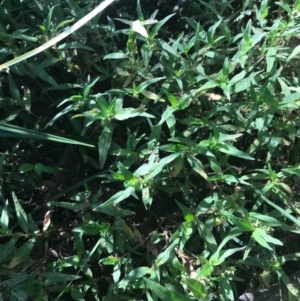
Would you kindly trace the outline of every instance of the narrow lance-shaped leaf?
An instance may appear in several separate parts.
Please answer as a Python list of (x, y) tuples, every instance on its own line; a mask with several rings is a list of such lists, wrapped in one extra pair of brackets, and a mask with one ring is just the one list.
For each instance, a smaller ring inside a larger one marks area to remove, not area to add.
[(273, 250), (272, 249), (269, 244), (269, 243), (277, 245), (283, 245), (282, 242), (266, 233), (265, 230), (258, 228), (256, 228), (253, 233), (253, 237), (258, 243), (267, 248), (271, 250)]
[(146, 176), (145, 180), (147, 181), (153, 178), (163, 170), (166, 165), (170, 163), (174, 160), (183, 153), (177, 152), (179, 153), (172, 154), (162, 159), (157, 163), (155, 163), (153, 164), (151, 169), (148, 175)]
[(117, 204), (125, 199), (134, 193), (134, 188), (130, 186), (125, 189), (126, 190), (120, 191), (115, 194), (108, 200), (102, 204), (98, 206), (93, 209), (95, 211), (99, 211), (103, 208), (107, 208)]
[(183, 155), (178, 156), (175, 160), (174, 159), (170, 165), (170, 174), (172, 177), (176, 177), (179, 174), (183, 167), (184, 162), (183, 157)]
[(162, 286), (158, 283), (146, 278), (144, 278), (144, 280), (149, 288), (153, 291), (155, 295), (159, 297), (161, 300), (166, 301), (190, 301), (193, 300), (185, 296), (178, 292), (171, 290), (169, 290), (163, 286)]
[(21, 263), (25, 260), (26, 260), (29, 255), (31, 251), (34, 246), (36, 239), (34, 238), (30, 238), (27, 242), (22, 245), (16, 252), (10, 262), (8, 268), (11, 269), (12, 269)]
[(26, 110), (29, 111), (30, 111), (31, 107), (31, 92), (29, 88), (25, 86), (22, 87), (24, 92), (23, 97), (23, 102)]
[(140, 34), (145, 37), (148, 37), (148, 35), (147, 31), (143, 25), (142, 24), (140, 20), (135, 20), (137, 21), (132, 22), (132, 30)]
[(45, 128), (46, 128), (53, 125), (53, 123), (57, 120), (62, 116), (73, 110), (76, 110), (77, 106), (77, 103), (74, 103), (70, 104), (70, 105), (66, 107), (57, 114), (46, 124)]
[(277, 210), (279, 212), (284, 216), (289, 219), (289, 220), (293, 222), (299, 227), (300, 227), (300, 221), (295, 217), (288, 212), (288, 211), (281, 207), (271, 201), (266, 197), (262, 194), (262, 192), (256, 189), (255, 190), (255, 191), (260, 197), (262, 199), (267, 203)]
[(132, 108), (123, 108), (121, 109), (117, 109), (115, 110), (113, 118), (120, 121), (125, 120), (131, 118), (138, 117), (136, 116), (143, 117), (154, 118), (154, 116), (145, 112), (144, 109), (140, 108), (136, 109)]
[(189, 164), (195, 172), (202, 176), (205, 179), (209, 178), (208, 177), (205, 171), (201, 161), (195, 157), (190, 156), (190, 157), (187, 158), (187, 160)]
[(57, 83), (51, 75), (47, 73), (45, 69), (41, 67), (41, 64), (36, 63), (32, 62), (31, 61), (29, 65), (28, 63), (28, 66), (33, 74), (37, 77), (43, 80), (53, 86), (56, 86), (57, 84)]
[(100, 169), (103, 169), (104, 166), (106, 161), (108, 152), (111, 144), (113, 131), (113, 125), (109, 122), (107, 122), (100, 136), (98, 141), (99, 161)]
[(3, 247), (2, 245), (1, 249), (0, 264), (13, 252), (16, 241), (17, 243), (18, 238), (14, 236), (13, 236), (9, 242), (7, 242)]
[(166, 17), (162, 20), (159, 21), (154, 27), (151, 32), (149, 36), (150, 39), (153, 39), (160, 29), (171, 17), (175, 15), (176, 14), (172, 14)]
[(62, 143), (94, 147), (94, 145), (89, 144), (85, 143), (75, 140), (70, 139), (55, 135), (45, 133), (29, 129), (22, 128), (17, 126), (1, 122), (0, 123), (0, 137), (7, 137), (23, 139), (44, 140)]
[(134, 180), (135, 177), (134, 176), (120, 161), (119, 163), (118, 161), (117, 166), (123, 176), (125, 180), (125, 181), (129, 181)]
[(156, 260), (156, 266), (160, 266), (167, 262), (169, 260), (170, 260), (171, 255), (175, 248), (176, 246), (177, 248), (179, 241), (180, 243), (180, 239), (177, 237), (172, 243), (172, 244), (167, 247), (163, 252), (159, 254)]
[(206, 296), (206, 290), (204, 285), (197, 279), (187, 278), (189, 279), (186, 279), (187, 284), (189, 288), (192, 292), (196, 298), (200, 299), (200, 300), (205, 298)]
[(232, 300), (234, 299), (234, 295), (233, 290), (227, 277), (225, 277), (221, 275), (219, 279), (220, 283), (221, 293), (223, 295), (223, 299), (226, 300)]
[(258, 232), (259, 229), (255, 229), (255, 230), (252, 235), (252, 236), (255, 240), (257, 242), (262, 246), (270, 250), (271, 251), (273, 251), (273, 249), (264, 238), (261, 234), (259, 230)]
[(218, 143), (217, 146), (219, 151), (224, 153), (227, 154), (244, 159), (250, 160), (254, 160), (254, 158), (243, 152), (239, 150), (233, 146), (229, 144), (222, 143)]
[(13, 192), (12, 191), (12, 196), (15, 206), (17, 218), (20, 225), (23, 231), (27, 233), (29, 228), (27, 216), (20, 203), (19, 202), (17, 197), (15, 193)]
[(8, 201), (6, 200), (4, 208), (2, 210), (0, 221), (0, 225), (2, 229), (7, 231), (9, 226), (9, 222), (8, 207)]
[(44, 281), (44, 284), (47, 288), (47, 286), (51, 286), (58, 283), (65, 283), (76, 280), (81, 278), (81, 276), (76, 275), (72, 275), (60, 273), (50, 272), (46, 272), (40, 275), (47, 280)]
[(148, 267), (139, 267), (133, 270), (119, 282), (118, 287), (119, 288), (126, 288), (127, 284), (131, 281), (132, 282), (139, 280), (143, 277), (150, 272), (151, 269)]
[(10, 91), (11, 94), (14, 100), (20, 102), (21, 99), (19, 90), (14, 80), (13, 79), (12, 75), (9, 72), (8, 76), (8, 80)]
[(137, 88), (137, 89), (139, 92), (140, 93), (150, 85), (157, 82), (162, 80), (166, 78), (164, 77), (158, 77), (160, 78), (156, 78), (147, 80), (139, 85)]

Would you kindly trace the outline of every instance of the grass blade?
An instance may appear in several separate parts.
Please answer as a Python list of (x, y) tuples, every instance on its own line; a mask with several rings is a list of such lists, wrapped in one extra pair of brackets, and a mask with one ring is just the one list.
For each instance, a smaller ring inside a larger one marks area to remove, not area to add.
[(29, 58), (39, 53), (40, 53), (53, 46), (77, 30), (93, 18), (102, 11), (108, 6), (116, 0), (105, 0), (97, 7), (73, 25), (60, 34), (55, 37), (54, 38), (35, 49), (28, 52), (20, 56), (1, 65), (0, 66), (0, 70), (2, 70), (16, 64)]
[(0, 137), (6, 137), (23, 139), (44, 140), (69, 144), (81, 145), (83, 146), (94, 147), (94, 145), (89, 144), (74, 140), (55, 135), (50, 134), (37, 131), (29, 129), (24, 129), (20, 127), (13, 125), (0, 122)]

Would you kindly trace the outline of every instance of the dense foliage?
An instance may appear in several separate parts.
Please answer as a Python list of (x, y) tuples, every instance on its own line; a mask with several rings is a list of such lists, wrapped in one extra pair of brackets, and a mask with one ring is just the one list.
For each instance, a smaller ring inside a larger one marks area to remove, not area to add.
[[(243, 0), (147, 1), (120, 1), (114, 3), (67, 38), (42, 52), (1, 71), (0, 103), (1, 107), (0, 136), (0, 300), (145, 300), (149, 301), (234, 300), (251, 284), (255, 287), (277, 283), (279, 279), (288, 284), (287, 275), (298, 270), (300, 221), (299, 216), (300, 135), (299, 130), (300, 85), (299, 60), (300, 1)], [(42, 45), (93, 10), (99, 4), (88, 0), (2, 0), (0, 10), (0, 64), (6, 62)], [(289, 286), (291, 296), (297, 294), (297, 290)]]

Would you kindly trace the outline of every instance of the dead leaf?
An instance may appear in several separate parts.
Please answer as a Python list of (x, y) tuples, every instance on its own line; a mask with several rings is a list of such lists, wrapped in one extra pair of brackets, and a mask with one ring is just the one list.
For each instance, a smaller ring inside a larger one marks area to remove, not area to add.
[(51, 211), (47, 211), (44, 217), (43, 226), (43, 231), (46, 231), (49, 227), (51, 223)]
[(212, 93), (208, 93), (210, 94), (207, 96), (209, 96), (208, 100), (211, 101), (217, 101), (221, 99), (222, 97), (223, 96), (216, 94)]
[(10, 262), (8, 266), (8, 269), (12, 269), (21, 263), (21, 262), (20, 258), (14, 257)]

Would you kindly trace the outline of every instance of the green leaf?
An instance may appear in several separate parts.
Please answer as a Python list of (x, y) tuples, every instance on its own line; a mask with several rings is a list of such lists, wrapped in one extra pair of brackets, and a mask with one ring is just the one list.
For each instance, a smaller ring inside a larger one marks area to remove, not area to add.
[(167, 164), (169, 164), (179, 156), (182, 154), (180, 153), (174, 153), (176, 154), (172, 154), (162, 159), (158, 162), (153, 164), (151, 167), (149, 174), (146, 176), (145, 180), (147, 181), (153, 178), (162, 171)]
[(144, 15), (143, 15), (140, 3), (140, 0), (138, 0), (137, 3), (137, 12), (138, 18), (140, 21), (144, 21), (145, 19)]
[(223, 297), (224, 300), (234, 300), (234, 295), (233, 290), (228, 279), (228, 277), (222, 276), (220, 276), (219, 279), (220, 283), (221, 293)]
[(282, 226), (282, 222), (273, 217), (269, 216), (254, 212), (250, 212), (249, 215), (251, 221), (254, 222), (258, 219), (260, 222), (268, 226), (273, 227), (278, 227)]
[(149, 33), (149, 38), (150, 40), (154, 39), (155, 36), (163, 25), (173, 16), (176, 14), (172, 14), (170, 15), (169, 15), (163, 19), (158, 22), (153, 28), (151, 31), (150, 35)]
[(271, 251), (273, 251), (273, 249), (268, 243), (265, 239), (264, 235), (261, 235), (261, 231), (258, 231), (261, 229), (256, 228), (252, 235), (252, 236), (260, 245), (270, 250)]
[(71, 210), (83, 210), (89, 208), (91, 208), (92, 205), (89, 203), (88, 202), (84, 203), (79, 203), (61, 202), (51, 201), (50, 203), (55, 206)]
[(64, 49), (70, 49), (68, 48), (75, 49), (80, 49), (90, 51), (94, 51), (94, 49), (83, 44), (78, 42), (68, 42), (70, 43), (65, 43), (58, 46), (57, 49), (63, 50)]
[(40, 275), (45, 279), (46, 279), (43, 284), (47, 287), (59, 283), (64, 283), (72, 281), (79, 279), (81, 279), (81, 276), (76, 275), (72, 275), (60, 273), (52, 272), (45, 272)]
[(172, 107), (168, 107), (164, 112), (161, 117), (161, 119), (157, 125), (157, 126), (161, 126), (169, 117), (173, 115), (173, 113), (177, 111), (179, 109)]
[(175, 238), (175, 239), (172, 243), (172, 244), (167, 247), (164, 251), (157, 256), (156, 261), (156, 266), (160, 266), (167, 262), (170, 258), (172, 253), (177, 246), (180, 241), (180, 239), (179, 238)]
[(220, 152), (244, 159), (249, 160), (254, 160), (254, 158), (243, 152), (239, 150), (233, 146), (229, 144), (222, 143), (218, 143), (216, 146)]
[(172, 177), (176, 177), (180, 172), (182, 170), (184, 161), (183, 159), (183, 155), (178, 156), (175, 160), (174, 159), (170, 165), (170, 174)]
[(169, 90), (163, 89), (164, 92), (167, 96), (170, 103), (173, 108), (174, 106), (174, 108), (178, 106), (178, 101), (177, 97), (168, 91)]
[(300, 221), (288, 212), (283, 208), (279, 206), (271, 201), (266, 197), (264, 196), (260, 190), (255, 189), (255, 191), (260, 197), (261, 198), (267, 203), (274, 208), (283, 216), (284, 216), (294, 223), (299, 227), (300, 227)]
[(57, 83), (52, 76), (50, 76), (40, 64), (32, 62), (30, 62), (29, 66), (32, 73), (39, 78), (43, 80), (53, 86), (57, 86)]
[(146, 278), (143, 278), (146, 283), (146, 287), (149, 287), (154, 293), (154, 294), (162, 300), (165, 301), (191, 301), (193, 300), (175, 291), (169, 290), (165, 287), (156, 282)]
[(189, 164), (195, 172), (201, 176), (205, 179), (209, 178), (208, 177), (204, 169), (204, 167), (201, 161), (195, 157), (188, 156), (187, 160)]
[(229, 250), (219, 250), (220, 248), (218, 250), (218, 251), (213, 254), (210, 259), (209, 262), (211, 265), (216, 266), (222, 264), (225, 260), (227, 258), (237, 252), (245, 249), (246, 247), (245, 245), (244, 247), (228, 249)]
[(207, 39), (208, 43), (210, 46), (214, 45), (214, 44), (216, 41), (215, 36), (215, 32), (217, 28), (221, 23), (222, 22), (222, 18), (220, 18), (219, 21), (214, 23), (214, 25), (213, 25), (208, 29), (207, 34)]
[(152, 84), (162, 80), (166, 78), (164, 77), (157, 77), (159, 78), (150, 79), (146, 81), (141, 83), (137, 88), (138, 93), (140, 93), (144, 90), (149, 86)]
[(154, 116), (145, 112), (144, 113), (144, 109), (124, 108), (120, 109), (116, 109), (114, 113), (114, 119), (122, 121), (130, 118), (138, 117), (143, 117), (154, 118)]
[(40, 163), (37, 163), (34, 167), (34, 171), (38, 173), (48, 173), (53, 174), (57, 172), (62, 171), (62, 170), (63, 169), (59, 168), (48, 167)]
[(108, 200), (102, 204), (101, 205), (97, 205), (93, 210), (95, 211), (99, 211), (102, 209), (104, 209), (112, 206), (117, 204), (127, 198), (135, 192), (133, 191), (135, 191), (133, 187), (127, 187), (125, 190), (121, 191), (120, 191), (115, 194)]
[(128, 182), (134, 180), (135, 178), (133, 174), (120, 162), (119, 163), (118, 161), (117, 166), (125, 180), (126, 181)]
[(23, 263), (23, 261), (27, 260), (28, 257), (35, 244), (36, 239), (35, 238), (31, 238), (27, 240), (27, 242), (22, 245), (14, 254), (8, 266), (9, 269), (13, 269), (14, 268), (18, 265), (22, 263)]
[(48, 14), (46, 19), (43, 23), (44, 26), (46, 31), (50, 31), (51, 29), (51, 21), (54, 8), (58, 5), (53, 5), (55, 6), (52, 6)]
[(192, 292), (196, 298), (201, 299), (203, 299), (207, 297), (205, 286), (198, 280), (190, 278), (188, 278), (185, 280), (189, 288)]
[(94, 147), (94, 145), (89, 144), (74, 140), (62, 137), (33, 130), (23, 128), (9, 124), (1, 122), (0, 123), (0, 137), (8, 137), (22, 139), (43, 140), (53, 141), (56, 142), (70, 144), (81, 145), (90, 147)]
[(210, 227), (210, 228), (201, 221), (198, 219), (196, 219), (197, 226), (200, 237), (203, 239), (207, 246), (210, 251), (215, 252), (217, 251), (217, 243), (215, 238), (212, 233), (212, 227)]
[(245, 231), (238, 229), (240, 228), (232, 228), (228, 233), (227, 235), (218, 246), (218, 251), (220, 251), (227, 243), (227, 242), (236, 237), (242, 234)]
[(39, 38), (28, 35), (23, 34), (29, 29), (19, 29), (10, 34), (6, 34), (2, 33), (3, 36), (10, 37), (12, 39), (18, 39), (30, 42), (37, 42)]
[(75, 300), (83, 300), (81, 301), (85, 300), (84, 295), (85, 294), (83, 294), (81, 289), (77, 287), (73, 287), (70, 292), (71, 294), (72, 299)]
[(134, 269), (117, 284), (118, 288), (122, 288), (124, 289), (126, 288), (128, 283), (131, 282), (133, 282), (139, 280), (147, 274), (150, 274), (151, 268), (147, 267), (139, 267), (135, 269)]
[(83, 86), (75, 83), (68, 83), (64, 84), (59, 84), (56, 86), (51, 87), (48, 89), (49, 91), (54, 90), (60, 90), (64, 91), (70, 89), (75, 89), (80, 88), (78, 89), (83, 89)]
[(231, 213), (227, 211), (222, 211), (222, 215), (226, 217), (230, 222), (234, 223), (237, 227), (243, 231), (252, 231), (254, 230), (254, 226), (247, 220), (244, 218), (240, 218), (235, 216)]
[(242, 71), (231, 78), (229, 82), (230, 84), (230, 86), (232, 86), (236, 84), (242, 80), (242, 78), (243, 80), (246, 74), (246, 72), (247, 71), (243, 70)]
[(227, 78), (230, 72), (230, 65), (228, 57), (226, 57), (224, 61), (222, 70), (222, 74), (224, 78), (224, 79), (228, 79)]
[(103, 129), (98, 141), (99, 162), (100, 168), (101, 169), (103, 169), (104, 166), (106, 161), (108, 152), (111, 145), (112, 139), (113, 129), (113, 125), (109, 122), (108, 121), (105, 125), (104, 129)]
[(3, 282), (4, 284), (10, 288), (12, 288), (17, 285), (22, 283), (27, 280), (30, 276), (29, 274), (22, 274), (18, 275), (10, 279)]
[(269, 243), (277, 245), (283, 245), (282, 242), (266, 233), (265, 230), (258, 228), (256, 228), (253, 233), (252, 235), (253, 237), (258, 243), (267, 248), (270, 250), (274, 250), (269, 246)]
[(75, 232), (80, 233), (83, 235), (96, 235), (101, 233), (107, 231), (108, 227), (107, 225), (103, 224), (98, 224), (100, 223), (90, 221), (88, 224), (85, 224), (79, 227), (74, 228), (72, 231)]
[(288, 62), (296, 56), (297, 56), (300, 51), (300, 45), (296, 46), (298, 47), (295, 47), (290, 55), (287, 59), (286, 62)]
[(2, 210), (0, 221), (1, 228), (6, 231), (9, 229), (9, 223), (8, 206), (8, 200), (6, 200), (5, 205)]
[(115, 53), (111, 53), (107, 55), (105, 55), (103, 59), (105, 60), (108, 59), (125, 59), (127, 58), (127, 54), (122, 52), (117, 52)]
[(186, 221), (191, 222), (194, 220), (193, 212), (187, 207), (182, 204), (176, 200), (175, 201), (176, 203), (179, 207), (183, 213), (184, 217)]
[(280, 2), (276, 2), (276, 5), (280, 6), (282, 8), (290, 15), (292, 15), (293, 12), (290, 7), (287, 3)]
[(11, 73), (8, 73), (8, 80), (10, 91), (11, 94), (14, 100), (20, 103), (21, 102), (21, 98), (19, 90), (17, 86), (14, 81), (12, 76)]
[(99, 81), (100, 77), (96, 77), (90, 84), (90, 78), (88, 75), (88, 83), (84, 88), (82, 95), (83, 95), (83, 99), (85, 99), (89, 97), (91, 89), (93, 88), (95, 84)]
[(15, 206), (17, 218), (20, 225), (22, 229), (25, 233), (28, 233), (29, 226), (27, 216), (20, 203), (19, 202), (17, 197), (15, 193), (13, 192), (12, 191), (12, 196)]
[(23, 96), (22, 100), (26, 110), (29, 111), (31, 110), (31, 93), (29, 88), (24, 86), (22, 87), (23, 89)]
[(9, 242), (8, 242), (3, 246), (1, 248), (0, 265), (9, 255), (11, 255), (14, 249), (14, 247), (18, 239), (17, 237), (13, 236)]
[(219, 81), (213, 80), (211, 80), (207, 82), (199, 88), (197, 89), (191, 90), (191, 92), (194, 97), (198, 97), (201, 93), (202, 92), (212, 88), (214, 88), (220, 85)]
[(276, 56), (277, 48), (273, 47), (271, 48), (269, 48), (266, 55), (267, 69), (266, 71), (269, 72), (271, 72), (272, 69), (276, 60)]
[(208, 262), (206, 262), (198, 273), (197, 276), (200, 277), (204, 276), (205, 277), (209, 277), (213, 272), (215, 268)]

